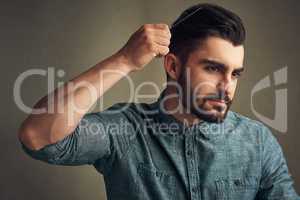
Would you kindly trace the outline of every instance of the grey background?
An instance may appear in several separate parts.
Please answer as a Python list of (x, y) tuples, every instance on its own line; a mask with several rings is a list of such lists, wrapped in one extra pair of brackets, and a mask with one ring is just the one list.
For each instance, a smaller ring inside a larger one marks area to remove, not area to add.
[[(50, 165), (32, 159), (22, 152), (17, 137), (17, 129), (27, 114), (19, 109), (14, 101), (13, 90), (15, 80), (21, 73), (29, 69), (46, 69), (51, 66), (65, 71), (65, 77), (56, 77), (56, 84), (60, 81), (66, 81), (91, 67), (95, 64), (118, 50), (127, 40), (131, 34), (144, 23), (155, 23), (162, 22), (170, 24), (183, 10), (189, 6), (202, 1), (182, 0), (173, 1), (169, 0), (158, 0), (148, 1), (144, 0), (80, 1), (46, 1), (34, 0), (20, 1), (0, 1), (1, 29), (0, 33), (1, 79), (1, 129), (0, 151), (1, 155), (0, 170), (0, 200), (26, 199), (30, 200), (105, 199), (105, 186), (101, 175), (90, 166), (67, 167)], [(244, 21), (247, 31), (247, 35), (245, 65), (247, 70), (239, 85), (233, 108), (234, 110), (250, 117), (256, 119), (250, 107), (250, 92), (254, 85), (264, 77), (283, 67), (288, 65), (288, 83), (279, 88), (288, 88), (288, 132), (284, 134), (272, 129), (281, 144), (289, 166), (290, 172), (295, 181), (295, 187), (300, 193), (300, 168), (299, 137), (300, 122), (298, 117), (300, 113), (298, 103), (300, 95), (299, 88), (299, 66), (298, 62), (299, 52), (299, 35), (300, 3), (296, 0), (278, 1), (262, 1), (218, 0), (210, 1), (224, 6), (239, 14)], [(31, 106), (42, 96), (47, 93), (46, 77), (38, 76), (32, 76), (22, 84), (22, 98), (26, 105)], [(130, 75), (136, 85), (145, 81), (155, 81), (161, 88), (165, 80), (165, 76), (161, 59), (155, 59), (142, 71)], [(255, 97), (255, 110), (273, 119), (275, 102), (274, 95), (274, 87), (259, 92)], [(121, 101), (127, 101), (129, 97), (128, 83), (124, 79), (104, 95), (104, 103), (105, 107)], [(146, 87), (142, 90), (146, 93), (153, 92), (151, 88)], [(98, 111), (100, 107), (96, 106), (93, 111)]]

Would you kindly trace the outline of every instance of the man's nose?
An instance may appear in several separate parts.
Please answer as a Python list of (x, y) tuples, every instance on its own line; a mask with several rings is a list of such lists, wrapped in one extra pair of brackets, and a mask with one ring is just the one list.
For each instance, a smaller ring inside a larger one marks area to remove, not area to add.
[(225, 96), (229, 94), (231, 83), (232, 85), (232, 81), (231, 76), (225, 75), (227, 76), (225, 76), (219, 81), (218, 85), (218, 89), (221, 93), (222, 96)]

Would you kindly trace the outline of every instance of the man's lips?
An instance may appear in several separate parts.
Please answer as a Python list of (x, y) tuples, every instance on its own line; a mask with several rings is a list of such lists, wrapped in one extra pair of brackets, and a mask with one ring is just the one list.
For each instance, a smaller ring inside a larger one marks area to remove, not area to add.
[(225, 100), (215, 99), (208, 99), (209, 102), (216, 105), (222, 106), (226, 106), (226, 104)]
[(221, 103), (225, 103), (225, 100), (217, 99), (208, 99), (211, 101), (220, 102)]

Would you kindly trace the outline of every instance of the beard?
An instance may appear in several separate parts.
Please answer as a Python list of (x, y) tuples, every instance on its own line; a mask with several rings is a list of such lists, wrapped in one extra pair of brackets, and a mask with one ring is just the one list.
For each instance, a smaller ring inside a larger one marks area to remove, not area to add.
[[(203, 98), (203, 103), (198, 106), (192, 105), (190, 108), (190, 112), (196, 116), (200, 119), (211, 123), (222, 123), (225, 119), (232, 103), (232, 101), (226, 101), (225, 106), (215, 106), (215, 105), (209, 110), (208, 111), (205, 107), (205, 105), (208, 100), (204, 99)], [(224, 100), (222, 99), (214, 99), (217, 100)]]
[[(204, 95), (199, 88), (196, 92), (191, 86), (187, 84), (187, 77), (191, 76), (187, 76), (186, 69), (181, 74), (180, 78), (179, 78), (178, 82), (182, 89), (181, 95), (178, 96), (182, 99), (180, 101), (187, 112), (192, 114), (201, 120), (203, 120), (212, 123), (222, 123), (225, 119), (230, 108), (232, 104), (232, 100), (229, 97), (224, 90), (218, 90), (217, 92)], [(214, 104), (209, 104), (209, 101), (213, 100), (220, 101), (224, 101), (224, 105)]]

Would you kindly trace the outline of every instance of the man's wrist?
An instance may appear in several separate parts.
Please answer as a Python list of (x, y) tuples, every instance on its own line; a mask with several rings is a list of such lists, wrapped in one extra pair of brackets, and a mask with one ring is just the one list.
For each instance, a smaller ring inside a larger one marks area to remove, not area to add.
[(122, 53), (120, 52), (115, 53), (112, 57), (113, 58), (115, 63), (120, 67), (122, 71), (130, 73), (130, 72), (134, 71), (134, 67), (132, 65), (129, 61), (127, 57)]

